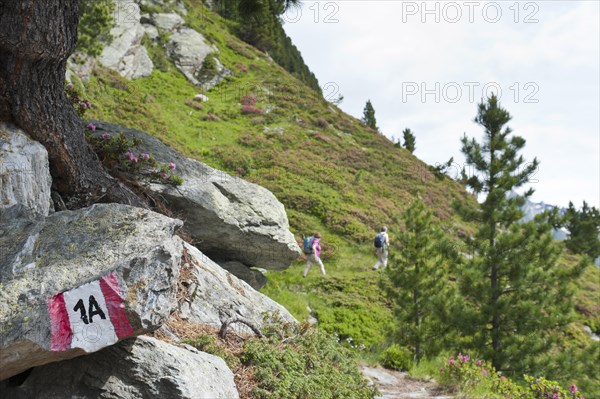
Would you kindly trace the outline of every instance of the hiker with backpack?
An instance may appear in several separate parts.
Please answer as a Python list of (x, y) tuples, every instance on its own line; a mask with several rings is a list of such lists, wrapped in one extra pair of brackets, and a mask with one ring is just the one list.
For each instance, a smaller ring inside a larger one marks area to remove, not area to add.
[(380, 233), (377, 234), (374, 240), (375, 253), (378, 257), (377, 263), (373, 266), (372, 270), (377, 270), (381, 266), (382, 268), (386, 268), (388, 259), (388, 255), (389, 239), (387, 232), (387, 226), (382, 226)]
[(303, 277), (306, 277), (308, 273), (313, 262), (317, 263), (320, 267), (321, 273), (326, 276), (326, 272), (323, 264), (320, 258), (321, 249), (320, 242), (321, 235), (317, 231), (313, 236), (304, 238), (304, 252), (307, 256), (307, 260), (306, 265), (303, 272)]

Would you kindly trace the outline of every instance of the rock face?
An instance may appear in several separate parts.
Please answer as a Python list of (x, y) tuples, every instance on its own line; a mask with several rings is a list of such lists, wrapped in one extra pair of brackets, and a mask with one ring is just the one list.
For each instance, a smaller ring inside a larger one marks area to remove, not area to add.
[(149, 76), (153, 70), (153, 64), (148, 54), (146, 49), (141, 43), (145, 31), (140, 21), (141, 15), (139, 5), (129, 0), (114, 0), (116, 4), (115, 17), (115, 26), (111, 31), (113, 38), (112, 43), (105, 47), (98, 59), (105, 66), (116, 71), (122, 76), (128, 79), (134, 79), (140, 77)]
[(169, 205), (173, 209), (185, 219), (185, 228), (193, 236), (196, 246), (212, 259), (218, 262), (237, 261), (249, 266), (255, 266), (267, 269), (283, 269), (288, 267), (294, 259), (301, 255), (301, 251), (289, 229), (289, 224), (284, 207), (271, 192), (262, 187), (224, 173), (192, 159), (185, 158), (155, 138), (142, 132), (98, 121), (93, 121), (97, 126), (96, 134), (100, 135), (105, 132), (121, 132), (128, 138), (140, 138), (143, 143), (140, 147), (140, 151), (153, 154), (160, 163), (175, 162), (177, 166), (176, 172), (184, 179), (184, 183), (177, 187), (152, 183), (150, 188), (165, 198)]
[(241, 316), (252, 321), (259, 326), (263, 324), (263, 317), (265, 313), (271, 313), (285, 322), (297, 322), (294, 318), (285, 308), (264, 295), (256, 291), (246, 283), (231, 274), (219, 266), (204, 255), (196, 248), (184, 242), (184, 246), (191, 259), (191, 276), (188, 286), (187, 300), (180, 310), (180, 317), (191, 322), (216, 326), (220, 327), (223, 321), (234, 316)]
[(214, 76), (206, 81), (199, 76), (206, 57), (215, 52), (217, 52), (216, 48), (208, 43), (202, 34), (190, 28), (185, 27), (172, 32), (170, 39), (167, 45), (167, 51), (177, 67), (191, 83), (202, 86), (204, 90), (209, 90), (221, 81), (225, 77), (231, 75), (231, 71), (227, 70), (215, 57), (216, 68), (216, 72)]
[(151, 25), (155, 26), (159, 31), (160, 33), (169, 32), (177, 28), (184, 26), (185, 22), (182, 17), (178, 14), (174, 13), (158, 13), (152, 14), (150, 16)]
[(136, 337), (122, 342), (91, 355), (35, 368), (20, 386), (0, 385), (0, 391), (8, 396), (3, 397), (30, 399), (60, 399), (68, 397), (81, 399), (110, 398), (121, 399), (154, 398), (233, 399), (240, 398), (234, 382), (234, 376), (223, 360), (215, 356), (201, 352), (193, 352), (186, 349), (174, 346), (150, 337)]
[(0, 209), (20, 204), (43, 216), (47, 216), (52, 208), (51, 196), (51, 177), (49, 171), (48, 155), (46, 149), (39, 143), (31, 139), (21, 130), (5, 123), (0, 123)]
[(218, 263), (221, 267), (247, 283), (256, 290), (258, 290), (263, 287), (267, 283), (267, 279), (264, 274), (257, 270), (251, 269), (239, 262), (235, 261), (230, 261), (228, 262), (224, 262)]
[(0, 284), (2, 288), (0, 295), (0, 381), (32, 367), (93, 352), (126, 337), (143, 333), (158, 328), (177, 307), (176, 296), (182, 249), (181, 240), (172, 234), (181, 222), (143, 209), (114, 204), (96, 204), (89, 208), (55, 213), (48, 217), (35, 216), (21, 205), (0, 210)]

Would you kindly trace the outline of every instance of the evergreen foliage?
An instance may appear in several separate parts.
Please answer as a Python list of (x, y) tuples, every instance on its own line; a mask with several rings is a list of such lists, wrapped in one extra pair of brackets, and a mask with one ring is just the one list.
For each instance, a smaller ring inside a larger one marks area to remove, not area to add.
[(81, 0), (79, 7), (80, 16), (77, 41), (75, 51), (81, 52), (90, 56), (96, 56), (100, 55), (105, 45), (110, 43), (112, 39), (110, 31), (115, 25), (113, 15), (115, 8), (115, 3), (111, 0)]
[(420, 199), (416, 199), (404, 213), (406, 229), (395, 239), (402, 251), (397, 255), (392, 254), (390, 265), (385, 271), (387, 279), (382, 280), (382, 287), (394, 305), (394, 314), (396, 318), (396, 335), (399, 342), (413, 350), (415, 359), (418, 363), (422, 357), (437, 355), (444, 347), (450, 333), (448, 326), (452, 324), (450, 313), (454, 306), (455, 292), (454, 287), (450, 285), (447, 274), (448, 264), (453, 251), (439, 226), (433, 219), (433, 213), (427, 209)]
[(368, 100), (363, 111), (363, 116), (362, 121), (369, 127), (375, 130), (378, 130), (376, 122), (375, 113), (375, 111), (372, 104), (370, 100)]
[(569, 232), (569, 237), (565, 242), (566, 247), (573, 252), (587, 255), (595, 260), (600, 254), (600, 211), (594, 207), (590, 208), (588, 204), (584, 201), (580, 211), (577, 210), (571, 201), (564, 218), (565, 220), (564, 224)]
[(235, 33), (244, 41), (270, 54), (275, 61), (293, 75), (320, 94), (321, 90), (317, 79), (305, 63), (300, 52), (292, 42), (283, 29), (281, 15), (289, 9), (300, 5), (300, 0), (216, 0), (212, 8), (226, 18), (239, 23)]
[(416, 138), (412, 132), (409, 128), (405, 128), (403, 132), (403, 136), (404, 142), (403, 146), (409, 151), (413, 154), (416, 148)]
[[(462, 150), (468, 164), (475, 168), (469, 177), (463, 169), (463, 180), (476, 194), (485, 193), (485, 198), (476, 211), (456, 207), (466, 219), (479, 221), (481, 227), (468, 243), (471, 255), (459, 274), (459, 285), (466, 302), (463, 324), (465, 335), (471, 337), (473, 347), (490, 360), (496, 369), (516, 373), (532, 372), (535, 356), (548, 352), (553, 342), (553, 332), (566, 325), (571, 318), (571, 283), (579, 270), (560, 267), (557, 262), (562, 249), (552, 240), (549, 223), (517, 223), (522, 216), (519, 206), (523, 204), (524, 196), (509, 198), (508, 193), (525, 184), (538, 165), (537, 159), (526, 165), (524, 159), (518, 153), (525, 146), (525, 140), (518, 136), (511, 136), (512, 130), (505, 126), (511, 119), (510, 114), (499, 105), (497, 96), (493, 95), (480, 104), (475, 122), (485, 129), (483, 143), (462, 137)], [(524, 197), (534, 193), (531, 188)]]

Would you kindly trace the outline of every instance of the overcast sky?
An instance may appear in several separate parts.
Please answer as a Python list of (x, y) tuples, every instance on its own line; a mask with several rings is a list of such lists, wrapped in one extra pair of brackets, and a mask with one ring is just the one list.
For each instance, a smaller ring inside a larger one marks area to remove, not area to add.
[(536, 191), (532, 199), (565, 207), (571, 199), (579, 208), (583, 200), (596, 207), (600, 207), (600, 10), (598, 1), (468, 1), (444, 2), (355, 0), (329, 1), (304, 0), (301, 9), (289, 11), (285, 16), (285, 29), (301, 52), (305, 61), (318, 78), (326, 98), (345, 96), (340, 108), (352, 115), (361, 118), (366, 99), (372, 100), (379, 129), (389, 137), (400, 137), (403, 129), (409, 127), (417, 137), (416, 155), (429, 164), (444, 163), (452, 156), (461, 166), (464, 161), (460, 149), (460, 138), (464, 134), (481, 139), (483, 132), (473, 121), (479, 99), (493, 91), (501, 94), (501, 103), (514, 117), (509, 124), (514, 132), (528, 140), (523, 154), (527, 161), (537, 157), (541, 164), (532, 184)]

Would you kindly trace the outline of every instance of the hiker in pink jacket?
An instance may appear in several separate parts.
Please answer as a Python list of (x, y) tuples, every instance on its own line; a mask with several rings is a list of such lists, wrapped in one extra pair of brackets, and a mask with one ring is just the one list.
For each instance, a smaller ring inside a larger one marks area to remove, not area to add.
[(311, 253), (307, 255), (307, 259), (306, 266), (303, 272), (303, 277), (306, 277), (310, 269), (312, 262), (317, 263), (320, 267), (321, 273), (326, 276), (326, 272), (323, 264), (320, 258), (321, 249), (320, 242), (321, 235), (318, 232), (313, 235), (313, 239), (311, 245)]

